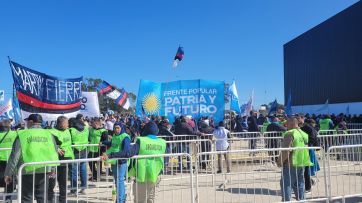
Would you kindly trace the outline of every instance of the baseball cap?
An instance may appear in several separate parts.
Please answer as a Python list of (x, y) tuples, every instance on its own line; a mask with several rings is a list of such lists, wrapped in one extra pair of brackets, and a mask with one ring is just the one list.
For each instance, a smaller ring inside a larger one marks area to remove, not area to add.
[(42, 116), (39, 114), (30, 114), (27, 119), (26, 117), (24, 120), (29, 121), (33, 121), (35, 123), (42, 123), (43, 119), (42, 121)]

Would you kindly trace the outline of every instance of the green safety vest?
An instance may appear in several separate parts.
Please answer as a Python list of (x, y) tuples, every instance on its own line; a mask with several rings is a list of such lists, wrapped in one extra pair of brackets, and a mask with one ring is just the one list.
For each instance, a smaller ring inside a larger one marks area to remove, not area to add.
[(72, 138), (69, 130), (67, 129), (63, 131), (56, 129), (50, 129), (50, 131), (53, 135), (57, 137), (61, 143), (60, 147), (63, 151), (64, 149), (64, 156), (65, 158), (69, 158), (74, 159), (74, 153), (72, 147), (71, 148), (72, 142)]
[[(136, 177), (136, 181), (141, 183), (145, 182), (152, 183), (156, 183), (158, 176), (163, 168), (164, 164), (164, 157), (156, 157), (154, 158), (149, 158), (137, 159), (135, 165), (131, 168), (129, 172), (129, 176)], [(138, 155), (156, 155), (165, 153), (166, 145), (166, 141), (160, 138), (154, 139), (147, 137), (138, 137), (137, 140), (139, 141), (140, 147)]]
[(1, 144), (0, 142), (0, 161), (7, 161), (11, 153), (11, 150), (1, 150), (1, 149), (8, 148), (12, 148), (12, 146), (17, 136), (17, 132), (15, 131), (8, 131), (6, 132), (1, 132), (0, 135), (0, 141), (2, 140)]
[(269, 122), (264, 122), (261, 128), (261, 133), (262, 133), (266, 132), (267, 128), (270, 124)]
[[(295, 167), (300, 167), (311, 166), (314, 164), (310, 161), (309, 150), (307, 149), (294, 149), (292, 153), (292, 165)], [(306, 133), (299, 129), (293, 129), (286, 132), (285, 135), (290, 134), (294, 135), (293, 136), (293, 148), (304, 147), (306, 147), (306, 143), (308, 143), (308, 136)]]
[[(24, 163), (38, 162), (53, 161), (58, 161), (58, 155), (52, 139), (52, 135), (49, 130), (38, 128), (34, 128), (32, 129), (28, 129), (19, 131), (18, 134), (20, 142), (22, 153), (22, 158)], [(56, 166), (60, 164), (37, 164), (39, 165), (26, 166), (25, 169), (26, 172), (32, 172), (38, 169), (43, 168), (47, 166)], [(38, 171), (47, 172), (42, 169)]]
[[(125, 138), (127, 137), (131, 140), (130, 136), (126, 133), (123, 133), (119, 135), (113, 135), (111, 143), (111, 146), (106, 152), (108, 155), (112, 153), (122, 151), (123, 149), (122, 143)], [(109, 160), (108, 163), (115, 165), (117, 162), (117, 160)]]
[[(81, 131), (81, 132), (74, 128), (70, 128), (69, 130), (70, 130), (72, 140), (72, 144), (77, 145), (87, 145), (88, 143), (89, 130), (88, 127), (85, 126), (83, 131)], [(80, 151), (84, 150), (88, 147), (84, 146), (78, 146), (74, 148)]]
[[(90, 131), (89, 135), (90, 137), (90, 144), (99, 144), (101, 139), (102, 133), (106, 131), (106, 130), (102, 128), (103, 129), (97, 129), (91, 128)], [(97, 146), (92, 146), (88, 148), (89, 152), (97, 152), (99, 151), (99, 147)]]
[(319, 123), (320, 125), (320, 130), (329, 130), (330, 128), (329, 123), (333, 121), (330, 119), (320, 119)]

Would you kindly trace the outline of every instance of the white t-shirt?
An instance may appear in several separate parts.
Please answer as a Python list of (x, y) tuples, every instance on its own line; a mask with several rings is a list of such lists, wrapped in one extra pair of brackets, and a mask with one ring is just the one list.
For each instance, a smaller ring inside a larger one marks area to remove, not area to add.
[(106, 129), (109, 130), (113, 130), (114, 123), (111, 121), (106, 121)]
[(216, 150), (218, 151), (222, 151), (227, 150), (227, 149), (229, 146), (229, 144), (227, 140), (228, 137), (227, 136), (229, 132), (230, 131), (224, 128), (226, 127), (218, 127), (218, 128), (214, 130), (213, 134), (216, 139)]

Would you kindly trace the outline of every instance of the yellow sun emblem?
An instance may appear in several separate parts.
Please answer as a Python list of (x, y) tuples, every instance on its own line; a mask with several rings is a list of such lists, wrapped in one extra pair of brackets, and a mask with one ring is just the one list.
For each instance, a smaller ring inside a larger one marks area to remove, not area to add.
[(149, 93), (144, 96), (142, 101), (142, 105), (144, 109), (146, 114), (150, 115), (154, 115), (159, 113), (160, 107), (161, 107), (159, 98), (153, 93)]

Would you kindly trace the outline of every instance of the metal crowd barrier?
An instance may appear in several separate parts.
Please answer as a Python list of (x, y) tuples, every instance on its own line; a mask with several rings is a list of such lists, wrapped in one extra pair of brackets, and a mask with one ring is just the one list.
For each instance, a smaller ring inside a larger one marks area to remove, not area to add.
[[(283, 170), (274, 163), (273, 156), (269, 156), (270, 152), (277, 151), (279, 155), (282, 151), (287, 151), (305, 149), (316, 151), (317, 150), (322, 153), (319, 157), (320, 170), (316, 175), (312, 177), (309, 183), (313, 184), (311, 192), (305, 195), (306, 201), (323, 201), (328, 200), (327, 193), (326, 180), (325, 161), (323, 151), (320, 147), (306, 147), (304, 148), (288, 148), (266, 149), (244, 150), (239, 150), (223, 151), (199, 153), (199, 156), (208, 155), (218, 157), (218, 163), (214, 170), (206, 171), (200, 171), (196, 168), (196, 184), (198, 201), (211, 203), (216, 202), (280, 202), (282, 194), (281, 191), (281, 180), (288, 177), (286, 173), (295, 173), (295, 170), (289, 168)], [(236, 154), (244, 158), (236, 162), (231, 162), (230, 157)], [(256, 153), (265, 154), (265, 157), (259, 157), (251, 156), (250, 153)], [(304, 173), (301, 174), (304, 181)], [(303, 166), (300, 170), (304, 170)]]
[[(136, 198), (140, 198), (140, 194), (146, 194), (145, 198), (154, 198), (155, 202), (195, 202), (195, 190), (193, 170), (193, 165), (191, 161), (187, 172), (179, 172), (176, 174), (168, 174), (167, 172), (172, 165), (171, 163), (164, 167), (156, 183), (137, 183), (134, 178), (129, 177), (125, 179), (126, 183), (126, 202), (133, 202)], [(59, 164), (61, 166), (66, 166), (85, 163), (95, 162), (99, 162), (100, 158), (94, 158), (90, 159), (65, 160), (43, 162), (25, 163), (21, 165), (18, 171), (18, 187), (17, 202), (26, 202), (23, 196), (24, 190), (31, 190), (31, 194), (33, 194), (33, 198), (46, 202), (49, 192), (48, 183), (44, 183), (50, 178), (57, 177), (60, 173), (55, 168), (57, 167), (45, 167), (36, 173), (34, 172), (30, 174), (25, 173), (24, 168), (28, 166)], [(67, 201), (74, 202), (106, 202), (115, 201), (115, 196), (113, 190), (117, 191), (115, 185), (108, 187), (103, 187), (98, 184), (92, 186), (87, 183), (85, 187), (77, 186), (74, 188), (69, 187), (67, 183), (66, 189), (67, 193), (66, 195)], [(129, 159), (131, 164), (136, 160), (153, 159), (160, 157), (164, 158), (169, 157), (174, 157), (185, 156), (189, 159), (193, 158), (189, 154), (183, 153), (178, 153), (176, 154), (149, 155), (135, 156)], [(58, 197), (59, 186), (58, 183), (55, 187), (55, 197)], [(69, 196), (68, 192), (72, 189), (76, 190), (75, 194)], [(85, 195), (77, 191), (80, 189), (86, 189)], [(149, 191), (155, 191), (154, 195), (148, 194)], [(68, 181), (68, 173), (63, 173)], [(125, 159), (114, 159), (118, 161)], [(79, 177), (77, 173), (77, 180)]]
[(325, 150), (329, 150), (327, 149), (332, 146), (351, 145), (355, 145), (362, 144), (362, 133), (356, 133), (354, 134), (334, 134), (322, 135), (318, 135), (318, 138), (320, 142), (320, 144)]
[(347, 123), (347, 128), (350, 129), (362, 129), (362, 123)]
[[(10, 186), (5, 184), (4, 180), (0, 180), (2, 183), (0, 187), (4, 188), (3, 189), (1, 193), (0, 191), (0, 202), (5, 202), (6, 198), (7, 197), (11, 197), (17, 194), (15, 193), (14, 192), (14, 191), (16, 187), (16, 178), (13, 178), (12, 183)], [(0, 148), (0, 151), (8, 151), (9, 155), (10, 155), (12, 148)], [(5, 167), (3, 172), (2, 170), (2, 173), (6, 172), (5, 171)], [(3, 178), (5, 177), (0, 177)]]
[(328, 195), (330, 198), (330, 200), (338, 200), (340, 199), (344, 202), (362, 202), (362, 144), (357, 145), (333, 146), (328, 149), (327, 164), (328, 162), (328, 169)]

